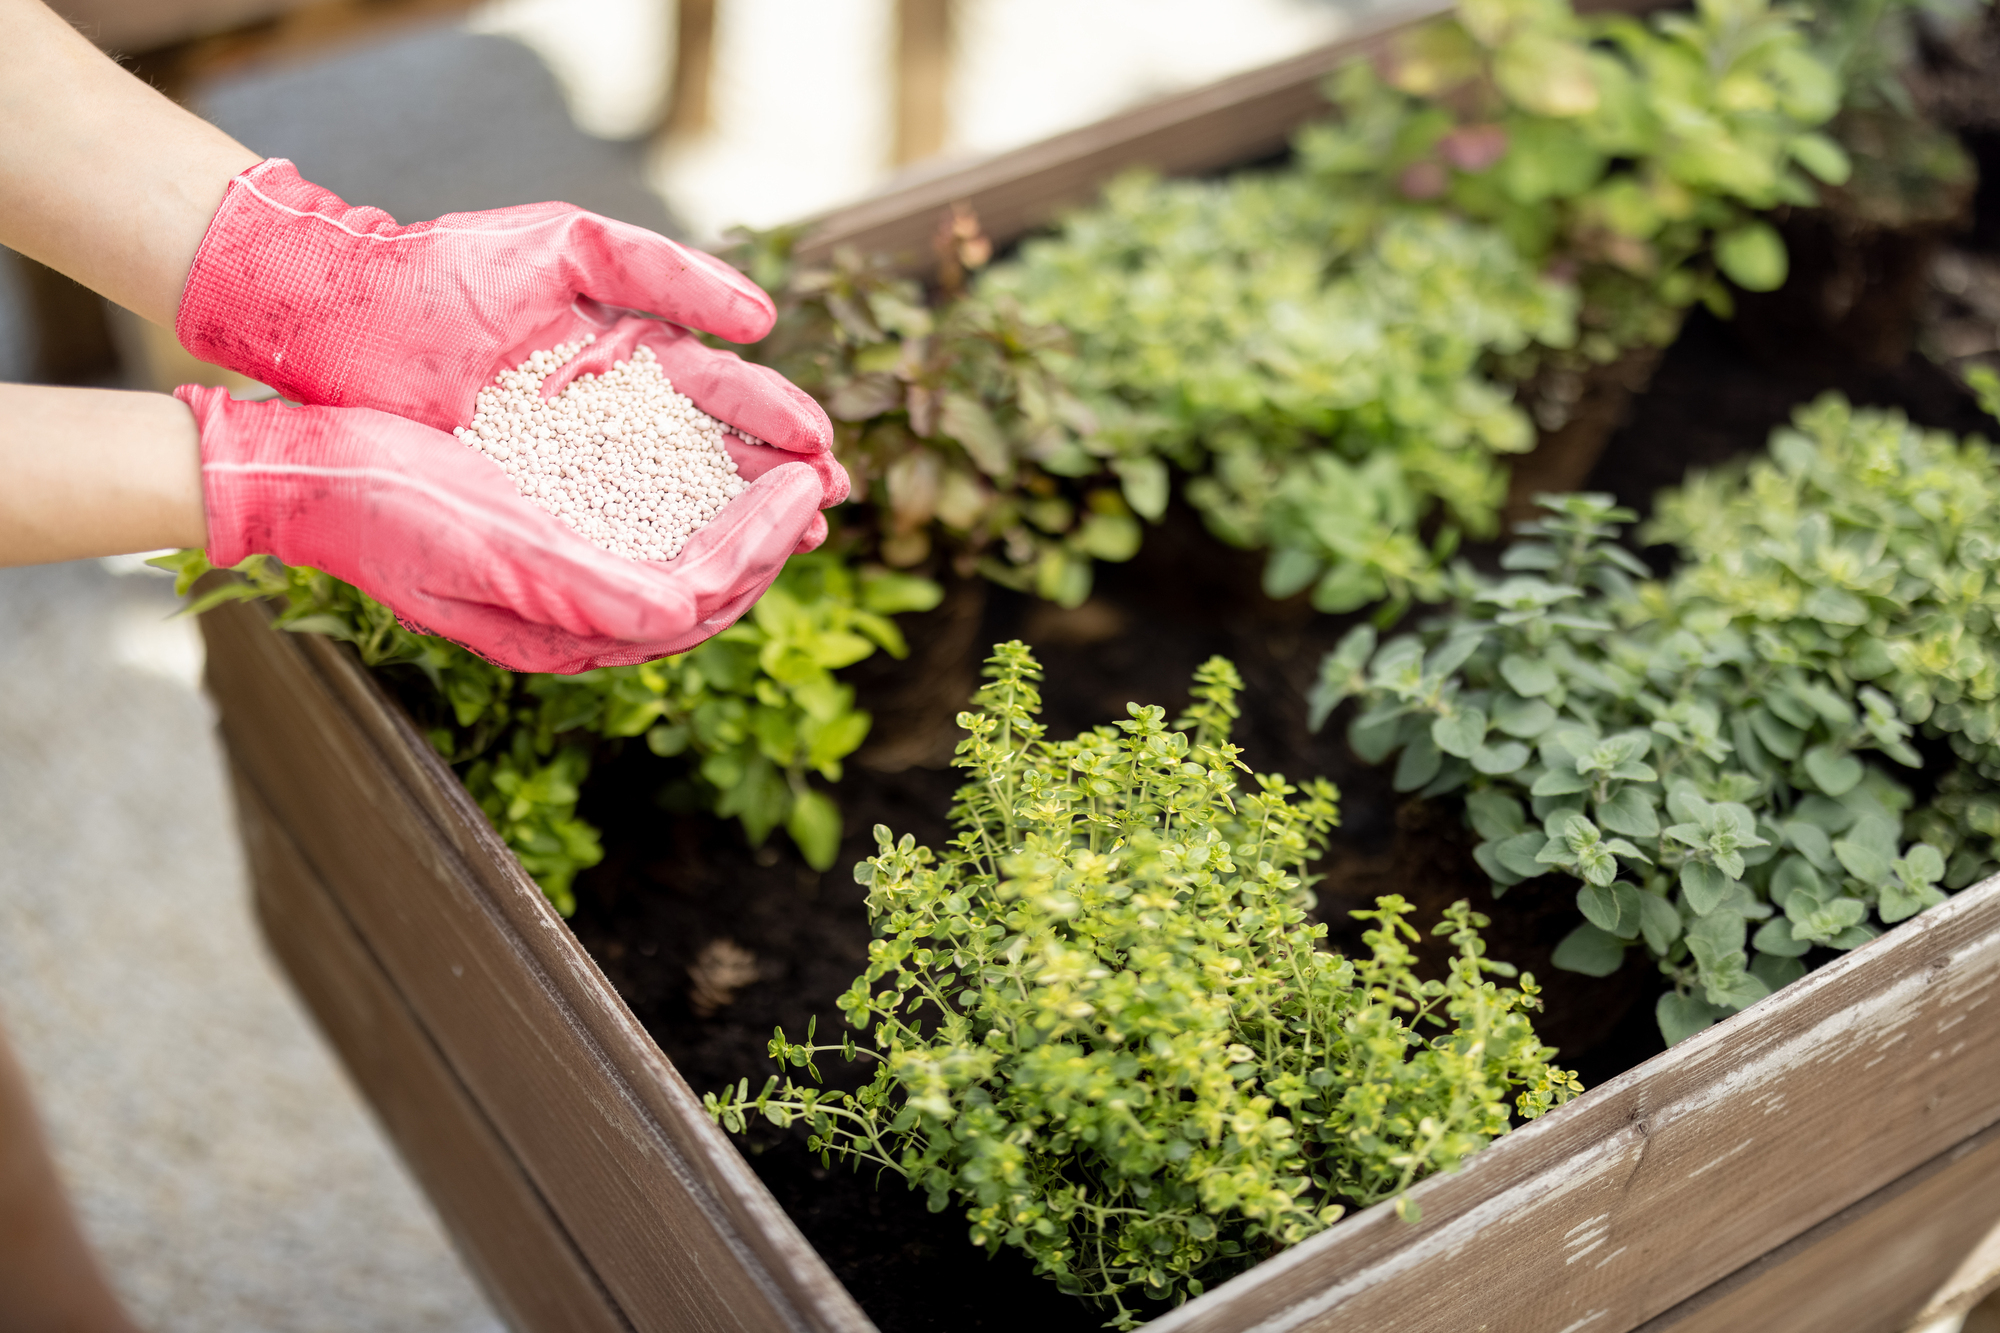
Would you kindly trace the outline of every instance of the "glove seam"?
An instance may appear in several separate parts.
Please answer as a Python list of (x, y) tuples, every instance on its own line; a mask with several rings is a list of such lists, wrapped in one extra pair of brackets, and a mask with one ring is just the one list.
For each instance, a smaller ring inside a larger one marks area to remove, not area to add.
[(573, 212), (557, 213), (520, 227), (507, 228), (475, 227), (460, 228), (441, 225), (442, 219), (405, 224), (397, 223), (394, 234), (356, 230), (340, 220), (312, 210), (296, 208), (271, 197), (240, 176), (237, 180), (250, 193), (274, 209), (300, 220), (312, 219), (325, 223), (353, 238), (385, 243), (442, 234), (491, 236), (508, 235), (534, 230), (548, 223), (564, 223), (577, 215)]

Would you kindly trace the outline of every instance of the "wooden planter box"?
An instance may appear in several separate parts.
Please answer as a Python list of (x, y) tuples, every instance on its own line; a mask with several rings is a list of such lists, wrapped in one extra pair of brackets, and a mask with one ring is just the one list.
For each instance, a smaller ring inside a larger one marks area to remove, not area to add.
[[(270, 942), (508, 1322), (519, 1330), (864, 1332), (873, 1326), (760, 1183), (436, 755), (347, 649), (321, 638), (272, 632), (264, 609), (238, 602), (206, 616), (209, 685), (219, 704), (261, 920)], [(1421, 1226), (1370, 1209), (1152, 1324), (1161, 1333), (1298, 1330), (1462, 1333), (1893, 1332), (1969, 1304), (2000, 1278), (2000, 1003), (2000, 879), (1968, 891), (1482, 1152), (1459, 1173), (1420, 1184)], [(1377, 43), (1386, 29), (959, 171), (918, 181), (822, 220), (805, 245), (811, 255), (844, 243), (923, 256), (939, 207), (968, 198), (1002, 242), (1084, 198), (1109, 172), (1140, 162), (1168, 171), (1204, 171), (1266, 155), (1320, 105), (1314, 85), (1329, 68)]]
[[(273, 632), (261, 607), (237, 602), (206, 616), (209, 686), (219, 703), (262, 924), (272, 945), (510, 1325), (522, 1330), (843, 1330), (872, 1328), (629, 1011), (449, 771), (346, 648), (320, 637)], [(1968, 1304), (2000, 1275), (2000, 1252), (1973, 1253), (2000, 1219), (2000, 1003), (2000, 878), (1972, 889), (1490, 1147), (1459, 1172), (1417, 1186), (1424, 1222), (1411, 1228), (1384, 1206), (1361, 1213), (1153, 1324), (1162, 1333), (1244, 1330), (1730, 1333), (1894, 1333), (1934, 1304)]]

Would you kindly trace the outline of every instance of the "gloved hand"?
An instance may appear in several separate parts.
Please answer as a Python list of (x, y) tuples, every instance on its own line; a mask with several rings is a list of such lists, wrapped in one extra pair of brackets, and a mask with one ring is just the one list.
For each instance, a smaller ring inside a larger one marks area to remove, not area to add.
[(638, 562), (601, 550), (519, 495), (502, 469), (449, 434), (381, 411), (232, 401), (225, 390), (184, 385), (175, 394), (193, 410), (200, 432), (209, 560), (224, 567), (257, 552), (322, 570), (361, 589), (425, 632), (440, 634), (513, 671), (566, 673), (638, 662), (686, 650), (730, 625), (761, 595), (793, 551), (812, 544), (827, 489), (812, 465), (791, 453), (724, 437), (748, 486), (670, 562)]
[[(456, 215), (404, 226), (379, 209), (352, 206), (301, 177), (289, 160), (268, 159), (232, 180), (197, 252), (179, 306), (175, 332), (189, 352), (271, 386), (293, 401), (317, 405), (373, 407), (447, 431), (469, 421), (478, 389), (531, 354), (600, 330), (617, 315), (594, 304), (643, 312), (741, 344), (764, 337), (776, 317), (772, 301), (757, 285), (721, 261), (640, 228), (555, 202)], [(698, 406), (782, 449), (825, 449), (831, 433), (817, 403), (776, 374), (710, 351), (683, 333), (683, 361), (707, 365), (710, 398), (691, 393)], [(714, 408), (714, 395), (760, 404), (761, 427)]]

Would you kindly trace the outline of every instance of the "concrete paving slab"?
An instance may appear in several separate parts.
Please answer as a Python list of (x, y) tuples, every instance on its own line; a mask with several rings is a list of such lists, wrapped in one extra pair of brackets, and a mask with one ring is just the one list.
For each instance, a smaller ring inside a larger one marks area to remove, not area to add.
[(198, 690), (202, 644), (191, 621), (167, 619), (175, 605), (168, 581), (88, 562), (0, 572), (0, 876), (0, 1014), (34, 1083), (58, 1158), (88, 1232), (137, 1318), (159, 1333), (492, 1333), (500, 1326), (461, 1267), (436, 1221), (264, 951), (249, 912), (245, 873), (210, 707)]

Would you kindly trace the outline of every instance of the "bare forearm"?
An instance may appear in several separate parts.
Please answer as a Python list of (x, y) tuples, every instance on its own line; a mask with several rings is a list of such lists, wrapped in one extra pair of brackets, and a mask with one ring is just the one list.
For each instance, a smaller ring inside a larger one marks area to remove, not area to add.
[(198, 434), (192, 413), (183, 404), (164, 394), (0, 384), (0, 518), (0, 567), (104, 555), (206, 545)]
[(258, 156), (123, 70), (37, 0), (0, 0), (0, 195), (0, 242), (48, 265), (146, 318), (171, 328), (191, 261), (230, 178), (259, 160)]

